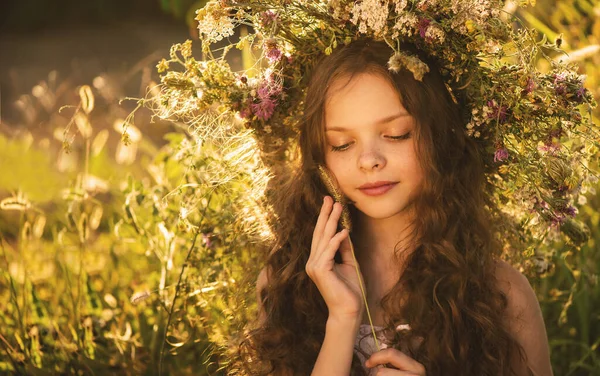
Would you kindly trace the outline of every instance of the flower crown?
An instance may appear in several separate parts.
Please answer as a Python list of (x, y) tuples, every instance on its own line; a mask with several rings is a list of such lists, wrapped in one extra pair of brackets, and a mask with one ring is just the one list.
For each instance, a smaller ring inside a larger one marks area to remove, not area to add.
[[(395, 51), (388, 63), (390, 71), (409, 70), (417, 81), (429, 73), (429, 66), (416, 56), (399, 48), (404, 43), (410, 43), (436, 62), (452, 96), (462, 104), (466, 133), (482, 145), (488, 183), (501, 218), (508, 218), (514, 232), (540, 239), (560, 228), (574, 243), (582, 243), (586, 238), (585, 228), (574, 220), (576, 200), (598, 179), (588, 166), (596, 151), (600, 135), (587, 112), (596, 105), (590, 92), (582, 86), (584, 78), (576, 73), (576, 67), (550, 58), (546, 53), (560, 50), (560, 41), (551, 44), (502, 10), (503, 2), (495, 0), (368, 0), (356, 1), (334, 0), (221, 0), (208, 2), (197, 14), (202, 49), (207, 58), (199, 62), (191, 56), (191, 41), (175, 45), (171, 51), (171, 59), (161, 61), (157, 67), (163, 75), (159, 99), (161, 116), (174, 116), (188, 121), (203, 135), (221, 132), (223, 124), (240, 124), (252, 130), (267, 166), (288, 162), (289, 148), (296, 142), (309, 73), (320, 59), (340, 46), (362, 38), (384, 41)], [(233, 48), (244, 50), (246, 59), (253, 58), (254, 67), (242, 72), (233, 72), (224, 57)], [(220, 58), (213, 57), (213, 45), (233, 35), (236, 26), (245, 26), (239, 41), (226, 45)], [(539, 56), (549, 61), (551, 68), (545, 73), (535, 68)], [(184, 72), (169, 70), (169, 64), (179, 61), (185, 68)], [(258, 50), (258, 57), (251, 57)]]

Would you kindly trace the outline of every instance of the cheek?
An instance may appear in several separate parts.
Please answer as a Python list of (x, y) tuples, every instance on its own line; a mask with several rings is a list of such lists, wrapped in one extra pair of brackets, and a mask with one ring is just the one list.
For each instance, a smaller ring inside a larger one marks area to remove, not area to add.
[(350, 179), (350, 168), (351, 164), (348, 160), (348, 158), (345, 158), (341, 155), (337, 155), (334, 153), (326, 153), (325, 158), (325, 164), (328, 169), (333, 173), (337, 180), (339, 185), (343, 187), (348, 184), (348, 180)]

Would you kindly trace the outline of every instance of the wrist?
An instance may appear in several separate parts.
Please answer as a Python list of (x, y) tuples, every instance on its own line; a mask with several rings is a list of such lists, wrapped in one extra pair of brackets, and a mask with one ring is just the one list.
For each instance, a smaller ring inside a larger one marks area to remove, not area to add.
[(328, 330), (331, 329), (335, 330), (340, 329), (346, 331), (351, 329), (354, 330), (358, 330), (361, 322), (361, 315), (355, 316), (338, 316), (330, 315), (327, 320), (326, 327)]

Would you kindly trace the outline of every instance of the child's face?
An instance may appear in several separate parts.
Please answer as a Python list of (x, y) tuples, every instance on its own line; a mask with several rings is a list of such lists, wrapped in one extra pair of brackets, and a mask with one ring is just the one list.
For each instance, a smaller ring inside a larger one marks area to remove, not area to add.
[[(414, 134), (415, 130), (415, 120), (405, 109), (392, 85), (379, 75), (365, 74), (356, 75), (348, 84), (345, 78), (335, 82), (331, 85), (325, 108), (325, 135), (326, 139), (325, 162), (337, 179), (341, 189), (360, 211), (369, 217), (379, 219), (408, 214), (408, 210), (416, 195), (423, 180), (423, 172), (417, 158)], [(381, 186), (365, 190), (365, 185), (374, 183)]]

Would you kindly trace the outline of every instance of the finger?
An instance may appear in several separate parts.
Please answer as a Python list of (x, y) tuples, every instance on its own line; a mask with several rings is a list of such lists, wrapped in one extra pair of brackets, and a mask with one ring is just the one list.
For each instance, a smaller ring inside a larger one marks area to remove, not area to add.
[(311, 255), (313, 250), (318, 246), (322, 237), (323, 230), (326, 224), (333, 205), (333, 200), (329, 196), (325, 196), (313, 233), (313, 236), (311, 246)]
[(311, 245), (311, 249), (313, 249), (318, 245), (320, 240), (322, 236), (322, 233), (327, 222), (329, 216), (333, 207), (333, 199), (328, 196), (325, 196), (321, 208), (313, 233), (313, 240)]
[(412, 372), (421, 375), (425, 375), (425, 370), (424, 366), (404, 353), (396, 349), (389, 348), (373, 353), (370, 358), (364, 363), (368, 367), (373, 367), (380, 364), (390, 364), (400, 370)]
[(420, 375), (407, 371), (397, 370), (389, 368), (381, 368), (374, 374), (377, 376), (418, 376)]
[(318, 260), (321, 262), (327, 263), (329, 264), (334, 262), (335, 253), (337, 252), (340, 247), (340, 244), (348, 238), (348, 229), (343, 229), (333, 236), (330, 240), (326, 247), (323, 251), (319, 256)]
[(341, 256), (342, 262), (344, 264), (355, 266), (355, 261), (354, 257), (352, 253), (352, 249), (350, 236), (347, 236), (342, 242), (339, 247), (339, 251)]
[(342, 205), (338, 203), (334, 203), (333, 208), (330, 214), (322, 234), (319, 245), (316, 247), (319, 249), (324, 249), (327, 245), (329, 241), (334, 235), (337, 231), (339, 219), (342, 211)]

